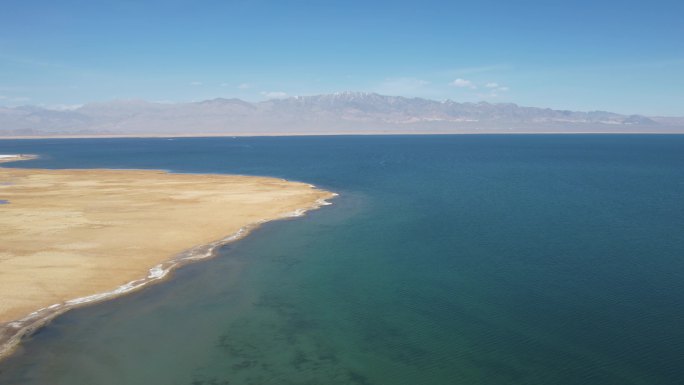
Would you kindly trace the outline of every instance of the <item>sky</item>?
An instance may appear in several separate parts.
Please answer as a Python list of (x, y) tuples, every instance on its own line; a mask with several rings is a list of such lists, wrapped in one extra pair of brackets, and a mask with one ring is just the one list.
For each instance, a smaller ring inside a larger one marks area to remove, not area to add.
[(291, 96), (357, 91), (463, 102), (517, 103), (521, 105), (576, 110), (603, 110), (631, 114), (684, 116), (684, 1), (583, 0), (373, 1), (273, 1), (245, 0), (241, 1), (175, 0), (56, 1), (4, 0), (0, 3), (0, 106), (34, 105), (63, 110), (90, 102), (118, 99), (140, 99), (163, 102), (182, 102), (234, 97), (252, 101)]

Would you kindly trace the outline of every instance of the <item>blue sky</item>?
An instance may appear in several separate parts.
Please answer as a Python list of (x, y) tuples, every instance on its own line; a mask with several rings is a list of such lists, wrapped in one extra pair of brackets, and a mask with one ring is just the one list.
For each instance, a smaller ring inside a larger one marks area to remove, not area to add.
[(373, 1), (206, 1), (202, 0), (130, 1), (56, 1), (4, 0), (0, 6), (0, 105), (34, 104), (58, 108), (90, 102), (117, 99), (142, 99), (156, 101), (189, 101), (232, 96), (252, 101), (287, 95), (306, 95), (350, 90), (460, 101), (514, 102), (523, 105), (579, 110), (603, 110), (654, 115), (684, 115), (684, 1), (581, 1)]

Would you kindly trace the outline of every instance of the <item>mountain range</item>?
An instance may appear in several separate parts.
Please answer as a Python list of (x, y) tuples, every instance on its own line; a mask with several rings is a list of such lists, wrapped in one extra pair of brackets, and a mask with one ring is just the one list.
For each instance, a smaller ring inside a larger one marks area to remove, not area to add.
[(296, 134), (439, 133), (515, 133), (538, 132), (561, 133), (591, 132), (604, 133), (684, 133), (684, 118), (649, 117), (638, 115), (624, 115), (602, 111), (583, 112), (519, 106), (511, 103), (461, 103), (449, 100), (444, 101), (356, 92), (344, 92), (332, 94), (292, 97), (256, 102), (220, 98), (198, 102), (178, 103), (159, 103), (135, 100), (122, 100), (100, 103), (90, 103), (71, 110), (55, 110), (32, 106), (12, 107), (0, 107), (0, 136), (114, 136), (237, 135), (246, 134), (263, 135)]

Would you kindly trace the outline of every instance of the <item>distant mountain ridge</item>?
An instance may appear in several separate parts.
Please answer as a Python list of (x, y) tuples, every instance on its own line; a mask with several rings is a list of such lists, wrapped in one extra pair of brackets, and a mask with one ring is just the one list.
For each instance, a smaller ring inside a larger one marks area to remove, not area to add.
[(75, 135), (166, 135), (241, 134), (319, 134), (346, 133), (396, 133), (545, 132), (684, 132), (684, 118), (651, 118), (639, 115), (624, 115), (602, 111), (583, 112), (519, 106), (512, 103), (461, 103), (449, 100), (442, 101), (358, 92), (343, 92), (332, 94), (290, 97), (251, 103), (238, 99), (220, 98), (198, 102), (168, 104), (134, 100), (123, 100), (101, 103), (90, 103), (73, 110), (58, 111), (29, 106), (9, 108), (0, 106), (0, 136)]

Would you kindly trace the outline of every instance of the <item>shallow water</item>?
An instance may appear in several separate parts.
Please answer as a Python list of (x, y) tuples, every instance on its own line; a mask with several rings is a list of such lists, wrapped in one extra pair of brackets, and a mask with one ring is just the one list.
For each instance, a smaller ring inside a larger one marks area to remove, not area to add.
[(560, 136), (506, 136), (343, 137), (67, 140), (0, 141), (0, 153), (38, 153), (42, 158), (10, 167), (56, 167), (162, 168), (180, 172), (219, 172), (276, 176), (313, 183), (341, 194), (332, 205), (298, 219), (270, 223), (242, 240), (222, 249), (219, 258), (182, 267), (169, 281), (123, 298), (70, 312), (29, 338), (17, 354), (0, 364), (0, 384), (633, 384), (679, 384), (684, 376), (684, 234), (684, 136)]

